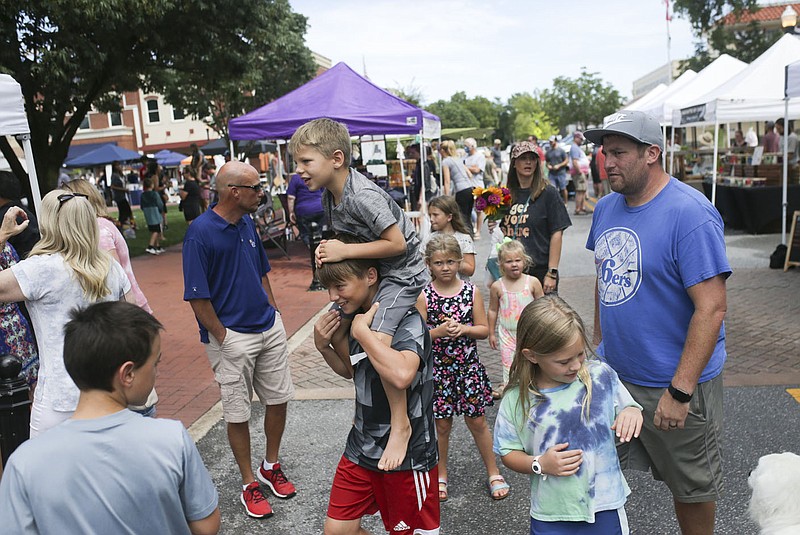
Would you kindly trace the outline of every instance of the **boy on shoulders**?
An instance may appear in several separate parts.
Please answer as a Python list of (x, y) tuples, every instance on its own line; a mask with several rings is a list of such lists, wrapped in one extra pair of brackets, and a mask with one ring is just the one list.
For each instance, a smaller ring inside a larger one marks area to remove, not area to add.
[[(418, 297), (428, 281), (428, 277), (415, 228), (402, 210), (385, 191), (354, 169), (349, 168), (351, 147), (350, 135), (345, 125), (323, 117), (300, 126), (291, 139), (288, 147), (296, 162), (296, 170), (311, 192), (324, 187), (323, 200), (325, 220), (335, 233), (345, 233), (357, 236), (361, 242), (346, 244), (339, 240), (323, 240), (315, 253), (318, 265), (348, 260), (365, 259), (378, 260), (380, 280), (373, 300), (380, 305), (371, 323), (371, 328), (380, 342), (389, 347), (400, 322), (409, 311), (414, 308)], [(384, 381), (383, 386), (391, 408), (391, 429), (383, 455), (378, 465), (379, 469), (389, 471), (396, 469), (405, 457), (411, 432), (404, 390), (395, 388), (390, 382)]]

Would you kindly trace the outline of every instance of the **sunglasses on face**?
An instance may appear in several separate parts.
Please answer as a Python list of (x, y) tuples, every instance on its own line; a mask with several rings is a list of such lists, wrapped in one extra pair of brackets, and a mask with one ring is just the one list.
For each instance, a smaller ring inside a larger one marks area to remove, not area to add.
[(261, 184), (251, 185), (250, 185), (229, 184), (228, 187), (232, 187), (245, 188), (250, 189), (255, 192), (258, 192), (263, 190), (263, 186)]

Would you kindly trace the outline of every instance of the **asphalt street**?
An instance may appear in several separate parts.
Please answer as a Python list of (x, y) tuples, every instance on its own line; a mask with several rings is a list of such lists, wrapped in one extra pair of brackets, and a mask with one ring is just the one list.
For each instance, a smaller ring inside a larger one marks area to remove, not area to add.
[[(197, 444), (219, 490), (222, 515), (222, 534), (258, 533), (311, 535), (321, 533), (335, 467), (341, 455), (352, 417), (353, 404), (352, 400), (311, 400), (292, 402), (281, 457), (284, 470), (297, 486), (298, 494), (290, 500), (269, 499), (276, 512), (272, 518), (257, 520), (246, 516), (239, 501), (239, 479), (222, 424), (218, 424)], [(773, 452), (800, 451), (800, 404), (781, 387), (739, 387), (725, 389), (724, 472), (724, 497), (719, 504), (716, 533), (727, 535), (754, 535), (759, 532), (750, 521), (746, 510), (750, 492), (746, 482), (749, 471), (755, 467), (760, 456)], [(454, 425), (449, 462), (450, 498), (442, 507), (442, 534), (523, 534), (529, 531), (529, 485), (527, 477), (501, 468), (512, 488), (508, 499), (496, 502), (489, 499), (484, 469), (466, 426), (462, 422)], [(633, 534), (670, 535), (679, 533), (673, 514), (671, 497), (663, 484), (653, 481), (649, 474), (627, 471), (626, 475), (632, 490), (626, 509)], [(253, 452), (264, 451), (263, 431), (259, 429), (263, 413), (256, 404), (252, 420)], [(383, 533), (382, 523), (376, 518), (368, 518), (363, 524), (374, 533)], [(488, 410), (489, 420), (493, 423), (496, 412), (496, 407)]]

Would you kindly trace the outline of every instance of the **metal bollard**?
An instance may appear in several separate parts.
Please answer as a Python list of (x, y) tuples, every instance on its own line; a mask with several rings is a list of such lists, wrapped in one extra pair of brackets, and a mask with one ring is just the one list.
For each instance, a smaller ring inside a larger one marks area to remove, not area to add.
[(29, 438), (30, 408), (31, 403), (29, 395), (30, 390), (26, 382), (20, 375), (22, 364), (18, 358), (11, 355), (1, 355), (0, 360), (0, 448), (4, 467), (9, 457), (17, 447)]
[(317, 273), (315, 259), (315, 251), (323, 237), (323, 229), (317, 222), (311, 222), (310, 227), (311, 231), (310, 236), (310, 242), (309, 246), (310, 250), (310, 259), (312, 271), (312, 281), (308, 291), (324, 291), (325, 288), (322, 286), (317, 277)]

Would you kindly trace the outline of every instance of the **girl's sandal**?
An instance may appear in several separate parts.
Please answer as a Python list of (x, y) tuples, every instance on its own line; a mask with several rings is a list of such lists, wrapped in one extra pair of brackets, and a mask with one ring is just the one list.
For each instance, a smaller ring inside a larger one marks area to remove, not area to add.
[(491, 498), (496, 501), (502, 500), (508, 496), (508, 492), (499, 496), (498, 493), (499, 492), (506, 489), (510, 489), (510, 486), (506, 482), (502, 475), (490, 476), (488, 484)]
[(448, 501), (447, 481), (443, 479), (439, 479), (438, 483), (439, 487), (438, 489), (439, 501), (440, 503)]

